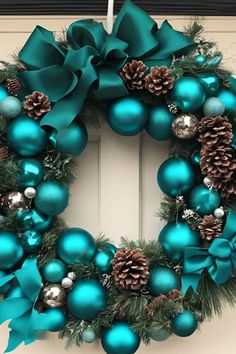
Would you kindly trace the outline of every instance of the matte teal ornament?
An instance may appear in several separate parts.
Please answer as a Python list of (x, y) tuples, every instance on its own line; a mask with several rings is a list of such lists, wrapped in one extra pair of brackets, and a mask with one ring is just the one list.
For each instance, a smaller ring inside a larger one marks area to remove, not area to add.
[(207, 215), (209, 214), (213, 214), (215, 209), (219, 207), (221, 202), (221, 198), (218, 192), (218, 191), (211, 189), (207, 188), (205, 185), (201, 184), (201, 185), (196, 186), (191, 192), (188, 199), (189, 203), (189, 207), (194, 210), (201, 216)]
[(42, 273), (45, 280), (51, 283), (57, 283), (61, 282), (64, 277), (65, 277), (67, 273), (67, 269), (66, 265), (60, 260), (58, 259), (54, 259), (45, 264), (42, 270)]
[(178, 336), (183, 337), (185, 337), (189, 336), (194, 333), (197, 328), (198, 324), (198, 322), (195, 314), (190, 311), (186, 310), (184, 310), (184, 311), (175, 315), (171, 322), (172, 331)]
[(199, 75), (199, 82), (201, 83), (205, 90), (206, 96), (209, 97), (216, 96), (218, 93), (220, 88), (220, 84), (218, 76), (212, 73), (204, 73)]
[(178, 289), (179, 287), (179, 280), (177, 275), (174, 270), (171, 269), (166, 267), (156, 267), (152, 269), (151, 268), (148, 280), (148, 286), (150, 293), (154, 296), (158, 296), (162, 294), (167, 294), (172, 290)]
[(173, 114), (169, 111), (168, 107), (164, 105), (160, 105), (151, 109), (147, 125), (146, 126), (146, 130), (150, 136), (154, 139), (159, 140), (169, 140), (172, 136), (172, 124), (175, 118)]
[(0, 270), (7, 270), (12, 268), (22, 259), (23, 255), (23, 249), (21, 245), (19, 237), (17, 237), (17, 235), (12, 232), (6, 231), (0, 231)]
[(51, 225), (52, 221), (52, 217), (50, 216), (45, 215), (34, 209), (29, 209), (31, 210), (23, 211), (18, 211), (17, 214), (16, 218), (19, 229), (23, 231), (29, 230), (33, 230), (37, 231), (42, 232), (48, 231)]
[(159, 186), (162, 191), (169, 196), (175, 197), (179, 194), (183, 195), (189, 192), (193, 187), (195, 183), (195, 174), (194, 169), (190, 162), (184, 159), (180, 158), (169, 158), (161, 165), (158, 171), (157, 176), (157, 181)]
[(22, 109), (22, 105), (21, 101), (17, 98), (13, 96), (9, 96), (0, 102), (0, 112), (4, 118), (11, 119), (13, 119), (17, 117), (21, 114)]
[(23, 291), (21, 286), (17, 284), (13, 286), (12, 286), (8, 292), (7, 291), (6, 298), (20, 298), (25, 297), (25, 295)]
[(195, 112), (199, 109), (200, 109), (204, 102), (206, 97), (205, 91), (203, 87), (200, 83), (198, 79), (194, 77), (182, 77), (175, 82), (172, 92), (172, 99), (175, 104), (184, 112), (188, 112), (191, 113)]
[(5, 216), (0, 214), (0, 223), (4, 221), (5, 220)]
[(94, 331), (90, 328), (86, 328), (83, 332), (82, 334), (82, 338), (83, 342), (87, 343), (91, 343), (95, 341), (96, 337), (96, 335)]
[(201, 156), (199, 151), (197, 150), (193, 152), (191, 156), (191, 160), (194, 165), (199, 165), (201, 160)]
[(9, 96), (8, 92), (5, 87), (4, 88), (1, 84), (0, 87), (0, 102), (1, 102), (8, 96)]
[(206, 60), (206, 56), (201, 54), (200, 54), (196, 56), (194, 62), (195, 60), (195, 64), (198, 66), (201, 66), (205, 64), (207, 59)]
[(51, 308), (43, 312), (48, 315), (49, 315), (49, 326), (48, 330), (51, 332), (57, 332), (62, 330), (65, 328), (67, 321), (65, 314), (61, 309), (57, 308)]
[(24, 249), (27, 253), (33, 254), (38, 252), (41, 248), (43, 244), (43, 239), (41, 234), (34, 230), (28, 230), (24, 232), (21, 237), (21, 242)]
[(173, 222), (167, 224), (161, 231), (159, 235), (158, 240), (162, 246), (164, 251), (165, 251), (172, 262), (176, 263), (180, 261), (184, 255), (184, 251), (186, 247), (198, 246), (200, 243), (200, 238), (198, 234), (194, 231), (190, 229), (190, 228), (186, 223), (182, 222)]
[(42, 152), (46, 147), (48, 140), (48, 136), (46, 132), (40, 127), (39, 122), (25, 116), (21, 116), (12, 121), (8, 128), (7, 139), (10, 147), (16, 154), (24, 156), (33, 156), (38, 154)]
[(231, 90), (227, 89), (221, 89), (218, 95), (218, 98), (225, 104), (225, 108), (226, 112), (231, 111), (232, 111), (236, 110), (236, 96)]
[(203, 107), (203, 111), (205, 116), (212, 116), (223, 115), (225, 111), (225, 105), (223, 101), (217, 97), (209, 97), (205, 102)]
[(80, 263), (88, 265), (91, 261), (96, 251), (96, 243), (94, 239), (90, 233), (83, 229), (79, 228), (69, 228), (62, 233), (59, 237), (57, 241), (56, 247), (58, 256), (67, 264), (73, 264)]
[(92, 320), (96, 318), (100, 311), (106, 309), (107, 305), (107, 294), (106, 290), (103, 286), (98, 280), (94, 279), (80, 279), (74, 283), (73, 289), (69, 292), (67, 299), (67, 306), (70, 313), (77, 318), (82, 319), (80, 320), (88, 321)]
[(21, 187), (35, 187), (42, 181), (44, 173), (44, 168), (42, 163), (38, 160), (31, 158), (25, 158), (20, 162), (20, 166), (19, 167), (20, 171), (18, 175), (17, 176), (17, 180)]
[(112, 324), (112, 327), (107, 329), (103, 332), (101, 337), (101, 341), (103, 348), (107, 354), (134, 354), (138, 349), (140, 345), (140, 337), (134, 331), (127, 322), (123, 321), (117, 321)]
[(148, 116), (148, 111), (146, 105), (137, 99), (132, 97), (126, 97), (118, 100), (113, 103), (110, 107), (108, 115), (108, 123), (113, 130), (120, 135), (129, 136), (135, 135), (139, 133), (144, 129), (147, 122)]
[(55, 181), (45, 181), (38, 186), (36, 190), (36, 196), (34, 200), (35, 206), (39, 211), (46, 215), (52, 216), (57, 215), (61, 213), (65, 210), (68, 205), (69, 198), (69, 194), (68, 187), (59, 182)]
[(150, 332), (150, 338), (158, 342), (162, 342), (168, 339), (172, 333), (171, 329), (168, 327), (162, 327), (157, 329), (153, 328)]
[[(0, 294), (3, 295), (5, 294), (10, 290), (11, 286), (11, 282), (7, 282), (7, 283), (0, 287)], [(8, 275), (8, 273), (4, 271), (1, 271), (0, 269), (0, 279)]]
[(110, 273), (112, 265), (111, 264), (112, 260), (114, 257), (113, 253), (107, 249), (108, 250), (102, 249), (97, 249), (97, 250), (93, 259), (93, 262), (95, 266), (100, 272), (105, 273)]

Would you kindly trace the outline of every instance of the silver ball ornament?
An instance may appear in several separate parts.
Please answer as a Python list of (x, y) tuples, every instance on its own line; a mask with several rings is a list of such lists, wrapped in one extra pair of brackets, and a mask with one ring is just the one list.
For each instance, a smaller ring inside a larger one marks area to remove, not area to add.
[(66, 277), (62, 279), (61, 284), (63, 288), (68, 289), (72, 287), (73, 285), (73, 280), (67, 277)]
[(177, 138), (186, 140), (192, 138), (196, 135), (198, 128), (199, 121), (198, 120), (193, 114), (187, 113), (183, 113), (179, 115), (178, 115), (172, 124), (172, 130), (174, 134)]
[(3, 209), (5, 213), (16, 210), (27, 210), (29, 207), (29, 201), (24, 195), (24, 194), (18, 191), (11, 191), (13, 192), (9, 192), (4, 196), (3, 205)]
[(67, 276), (69, 278), (72, 280), (75, 280), (76, 278), (76, 274), (72, 271), (68, 273)]
[(216, 208), (214, 211), (214, 216), (219, 219), (223, 218), (223, 217), (225, 213), (223, 207), (218, 207), (220, 208)]
[(36, 189), (32, 187), (27, 187), (24, 191), (24, 195), (29, 199), (33, 199), (36, 195)]
[(45, 286), (42, 290), (42, 296), (44, 304), (48, 307), (55, 308), (61, 307), (65, 304), (66, 298), (66, 290), (59, 284), (51, 284), (47, 286)]
[(213, 184), (213, 182), (209, 177), (205, 177), (203, 180), (204, 185), (209, 188), (211, 188)]

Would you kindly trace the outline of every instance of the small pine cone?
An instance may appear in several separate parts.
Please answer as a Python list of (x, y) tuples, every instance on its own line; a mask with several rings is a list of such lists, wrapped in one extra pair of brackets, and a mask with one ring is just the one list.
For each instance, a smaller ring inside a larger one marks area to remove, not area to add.
[(120, 72), (120, 76), (121, 76), (126, 85), (129, 90), (139, 90), (143, 89), (144, 85), (145, 71), (146, 73), (147, 67), (141, 60), (137, 61), (138, 60), (133, 60), (130, 62), (126, 63)]
[(9, 151), (8, 146), (4, 146), (0, 147), (0, 160), (2, 160), (8, 157), (8, 155)]
[(17, 96), (19, 91), (21, 87), (21, 86), (20, 82), (16, 79), (7, 79), (7, 83), (6, 86), (9, 94), (16, 96)]
[(222, 232), (222, 221), (219, 219), (218, 219), (211, 215), (205, 215), (203, 219), (199, 225), (199, 229), (201, 237), (206, 240), (209, 241), (211, 241), (215, 238), (217, 238), (221, 236)]
[(37, 119), (41, 118), (42, 116), (51, 110), (51, 105), (48, 99), (48, 97), (41, 92), (35, 91), (30, 95), (26, 96), (26, 100), (23, 103), (23, 107), (26, 114), (30, 117)]
[(220, 194), (223, 199), (227, 199), (232, 196), (236, 196), (236, 173), (234, 173), (231, 178), (227, 181), (220, 180), (220, 179), (213, 181), (213, 188), (219, 190)]
[(205, 148), (210, 148), (215, 145), (223, 144), (228, 145), (230, 144), (233, 136), (232, 127), (232, 126), (227, 117), (215, 116), (217, 117), (204, 117), (201, 121), (199, 125), (198, 130), (199, 135), (198, 137), (198, 141), (203, 144)]
[(182, 294), (180, 290), (176, 289), (173, 290), (168, 293), (168, 300), (173, 302), (177, 302), (180, 301)]
[(174, 79), (170, 74), (170, 72), (168, 68), (164, 66), (155, 66), (150, 69), (150, 73), (145, 77), (145, 88), (151, 93), (157, 96), (159, 96), (165, 94), (170, 90), (172, 89), (174, 81)]
[(115, 285), (119, 288), (127, 289), (136, 290), (140, 289), (142, 285), (146, 285), (149, 273), (149, 261), (145, 257), (143, 253), (140, 249), (128, 249), (128, 248), (117, 252), (116, 255), (112, 261), (112, 275)]

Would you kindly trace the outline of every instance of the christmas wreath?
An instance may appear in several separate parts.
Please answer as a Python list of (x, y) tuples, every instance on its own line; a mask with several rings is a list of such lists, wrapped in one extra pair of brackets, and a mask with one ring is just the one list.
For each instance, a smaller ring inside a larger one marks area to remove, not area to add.
[[(202, 25), (195, 21), (182, 32), (175, 31), (166, 20), (159, 28), (153, 19), (130, 1), (126, 1), (115, 21), (111, 34), (107, 33), (102, 24), (92, 20), (83, 20), (72, 23), (62, 38), (55, 38), (52, 32), (37, 26), (15, 59), (15, 63), (1, 62), (0, 81), (0, 208), (0, 323), (9, 320), (10, 334), (7, 352), (14, 350), (21, 343), (29, 344), (36, 339), (40, 331), (58, 331), (60, 338), (66, 338), (69, 344), (89, 343), (100, 337), (104, 350), (109, 354), (133, 354), (138, 348), (141, 340), (148, 344), (150, 340), (163, 341), (173, 334), (184, 337), (191, 335), (203, 320), (221, 312), (225, 300), (231, 304), (236, 302), (236, 168), (234, 127), (236, 122), (236, 78), (221, 64), (222, 56), (214, 43), (204, 40)], [(127, 136), (138, 134), (145, 128), (151, 139), (170, 140), (170, 156), (160, 167), (157, 174), (158, 184), (164, 195), (159, 214), (168, 224), (160, 231), (159, 239), (149, 242), (135, 242), (122, 239), (118, 249), (104, 237), (93, 238), (89, 232), (80, 228), (68, 228), (59, 216), (67, 206), (69, 197), (68, 186), (72, 181), (75, 157), (85, 149), (88, 139), (86, 126), (97, 116), (101, 125), (107, 122), (116, 133)]]

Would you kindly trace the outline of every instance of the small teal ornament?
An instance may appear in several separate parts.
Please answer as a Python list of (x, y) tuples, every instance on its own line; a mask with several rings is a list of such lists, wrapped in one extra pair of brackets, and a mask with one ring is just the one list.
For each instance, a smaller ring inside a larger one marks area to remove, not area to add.
[(197, 66), (201, 66), (205, 64), (207, 59), (206, 60), (206, 56), (201, 54), (200, 54), (196, 56), (195, 59), (195, 63)]
[(27, 253), (33, 254), (38, 252), (41, 248), (43, 244), (43, 239), (41, 234), (36, 231), (32, 230), (28, 230), (24, 232), (21, 237), (21, 242), (24, 249)]
[(160, 105), (151, 109), (147, 125), (146, 126), (146, 130), (150, 136), (154, 139), (159, 140), (169, 140), (172, 136), (172, 124), (175, 118), (173, 114), (169, 111), (168, 107), (164, 105)]
[(8, 292), (7, 291), (6, 298), (18, 298), (23, 297), (24, 299), (25, 295), (23, 291), (21, 286), (19, 285), (16, 285), (12, 286)]
[(24, 156), (33, 156), (38, 154), (42, 152), (46, 147), (48, 141), (48, 137), (46, 132), (40, 127), (39, 122), (25, 116), (21, 116), (12, 121), (8, 128), (7, 138), (10, 148), (17, 154)]
[(201, 185), (196, 186), (191, 192), (189, 196), (189, 207), (194, 210), (201, 216), (207, 215), (209, 214), (213, 214), (215, 209), (219, 207), (221, 203), (221, 198), (219, 194), (216, 190), (208, 189), (205, 185), (201, 184)]
[(172, 333), (171, 329), (168, 327), (162, 327), (157, 329), (153, 328), (150, 332), (150, 338), (158, 342), (162, 342), (168, 339)]
[(182, 77), (175, 82), (172, 92), (172, 97), (173, 101), (183, 112), (187, 112), (191, 113), (195, 112), (199, 109), (200, 109), (204, 102), (206, 97), (205, 91), (203, 87), (200, 83), (197, 78), (191, 77)]
[(6, 88), (1, 85), (0, 86), (0, 102), (1, 102), (9, 95), (7, 90), (6, 89)]
[(113, 130), (120, 135), (129, 136), (135, 135), (139, 133), (144, 129), (147, 122), (148, 116), (148, 111), (146, 106), (142, 102), (135, 98), (131, 97), (126, 97), (118, 100), (114, 102), (111, 106), (109, 110), (108, 117), (108, 123)]
[(184, 310), (184, 311), (174, 316), (171, 323), (172, 330), (176, 335), (181, 337), (185, 337), (189, 336), (194, 333), (197, 328), (198, 322), (195, 314), (190, 311), (186, 310)]
[(166, 267), (156, 267), (152, 269), (151, 268), (148, 280), (148, 286), (150, 293), (154, 296), (158, 296), (162, 294), (167, 294), (172, 290), (178, 289), (179, 287), (179, 280), (177, 275), (174, 270), (171, 269)]
[(51, 283), (57, 283), (61, 282), (64, 277), (65, 277), (67, 273), (67, 269), (66, 265), (60, 260), (58, 259), (54, 259), (45, 264), (42, 270), (42, 273), (45, 280)]
[(69, 194), (68, 187), (59, 182), (55, 181), (45, 181), (38, 186), (36, 190), (36, 196), (34, 200), (35, 206), (39, 211), (46, 215), (52, 216), (60, 214), (65, 210), (68, 205), (69, 198)]
[(49, 319), (49, 326), (48, 330), (52, 332), (57, 332), (62, 330), (65, 328), (67, 321), (66, 317), (64, 313), (61, 309), (57, 308), (51, 308), (47, 310), (44, 313), (50, 316)]
[[(11, 282), (7, 282), (7, 283), (0, 287), (0, 294), (3, 295), (5, 294), (10, 290), (11, 286)], [(4, 271), (1, 271), (0, 269), (0, 279), (8, 275), (8, 273)]]
[(134, 331), (127, 322), (123, 321), (117, 321), (112, 324), (112, 327), (107, 329), (102, 333), (101, 340), (102, 346), (104, 350), (107, 354), (134, 354), (138, 349), (140, 345), (140, 338)]
[(86, 328), (83, 332), (82, 337), (83, 342), (87, 343), (91, 343), (95, 341), (96, 337), (96, 335), (94, 331), (90, 328)]
[(97, 249), (97, 250), (93, 259), (93, 262), (95, 266), (100, 272), (105, 273), (110, 273), (112, 265), (111, 262), (114, 257), (113, 253), (107, 249)]
[(202, 85), (204, 87), (205, 91), (207, 97), (217, 96), (218, 93), (220, 88), (220, 84), (218, 76), (212, 73), (204, 73), (199, 75), (199, 81)]
[(191, 158), (191, 160), (194, 165), (199, 165), (201, 160), (201, 156), (199, 151), (197, 150), (196, 150), (192, 153)]
[(41, 232), (44, 232), (49, 230), (52, 222), (52, 217), (50, 216), (45, 215), (34, 209), (29, 209), (31, 210), (23, 211), (18, 211), (17, 214), (16, 218), (19, 229), (23, 231), (29, 230), (33, 230)]
[(106, 309), (107, 305), (107, 295), (106, 290), (103, 286), (98, 280), (92, 279), (80, 279), (74, 283), (73, 289), (69, 292), (67, 299), (67, 306), (70, 313), (77, 318), (83, 320), (88, 321), (92, 320), (96, 318), (100, 311)]
[(38, 160), (31, 158), (25, 158), (20, 162), (20, 166), (19, 167), (20, 171), (18, 175), (17, 176), (17, 180), (21, 187), (35, 187), (42, 181), (44, 173), (44, 168), (42, 163)]
[(221, 89), (218, 95), (218, 98), (224, 103), (226, 112), (232, 111), (236, 110), (236, 96), (231, 90), (227, 89)]
[(13, 119), (17, 117), (21, 114), (22, 109), (22, 105), (21, 101), (17, 98), (13, 96), (9, 96), (0, 102), (0, 112), (2, 115), (4, 117), (8, 119)]
[(114, 257), (117, 251), (117, 247), (114, 245), (110, 243), (106, 242), (105, 244), (104, 242), (104, 248), (110, 251), (113, 255)]
[(17, 235), (12, 232), (6, 231), (0, 231), (0, 270), (8, 270), (12, 268), (22, 259), (23, 255), (23, 249), (21, 245), (19, 237), (17, 237)]
[(200, 238), (198, 234), (194, 231), (190, 229), (190, 228), (186, 223), (182, 222), (173, 222), (167, 224), (161, 231), (159, 235), (158, 240), (167, 254), (171, 261), (175, 263), (179, 262), (182, 258), (184, 254), (184, 251), (186, 247), (198, 246), (200, 242)]
[(190, 162), (184, 159), (180, 158), (169, 158), (161, 165), (158, 171), (157, 177), (157, 181), (160, 188), (164, 193), (172, 197), (176, 197), (179, 194), (183, 195), (190, 191), (193, 187), (195, 183), (195, 174), (194, 169)]
[(62, 233), (59, 237), (57, 241), (56, 247), (58, 256), (67, 264), (77, 264), (75, 263), (89, 264), (95, 254), (96, 250), (96, 243), (94, 239), (90, 233), (83, 229), (79, 228), (69, 228)]
[(205, 116), (212, 116), (223, 115), (225, 111), (225, 105), (223, 101), (217, 97), (211, 97), (206, 100), (204, 105), (203, 108), (203, 112)]

